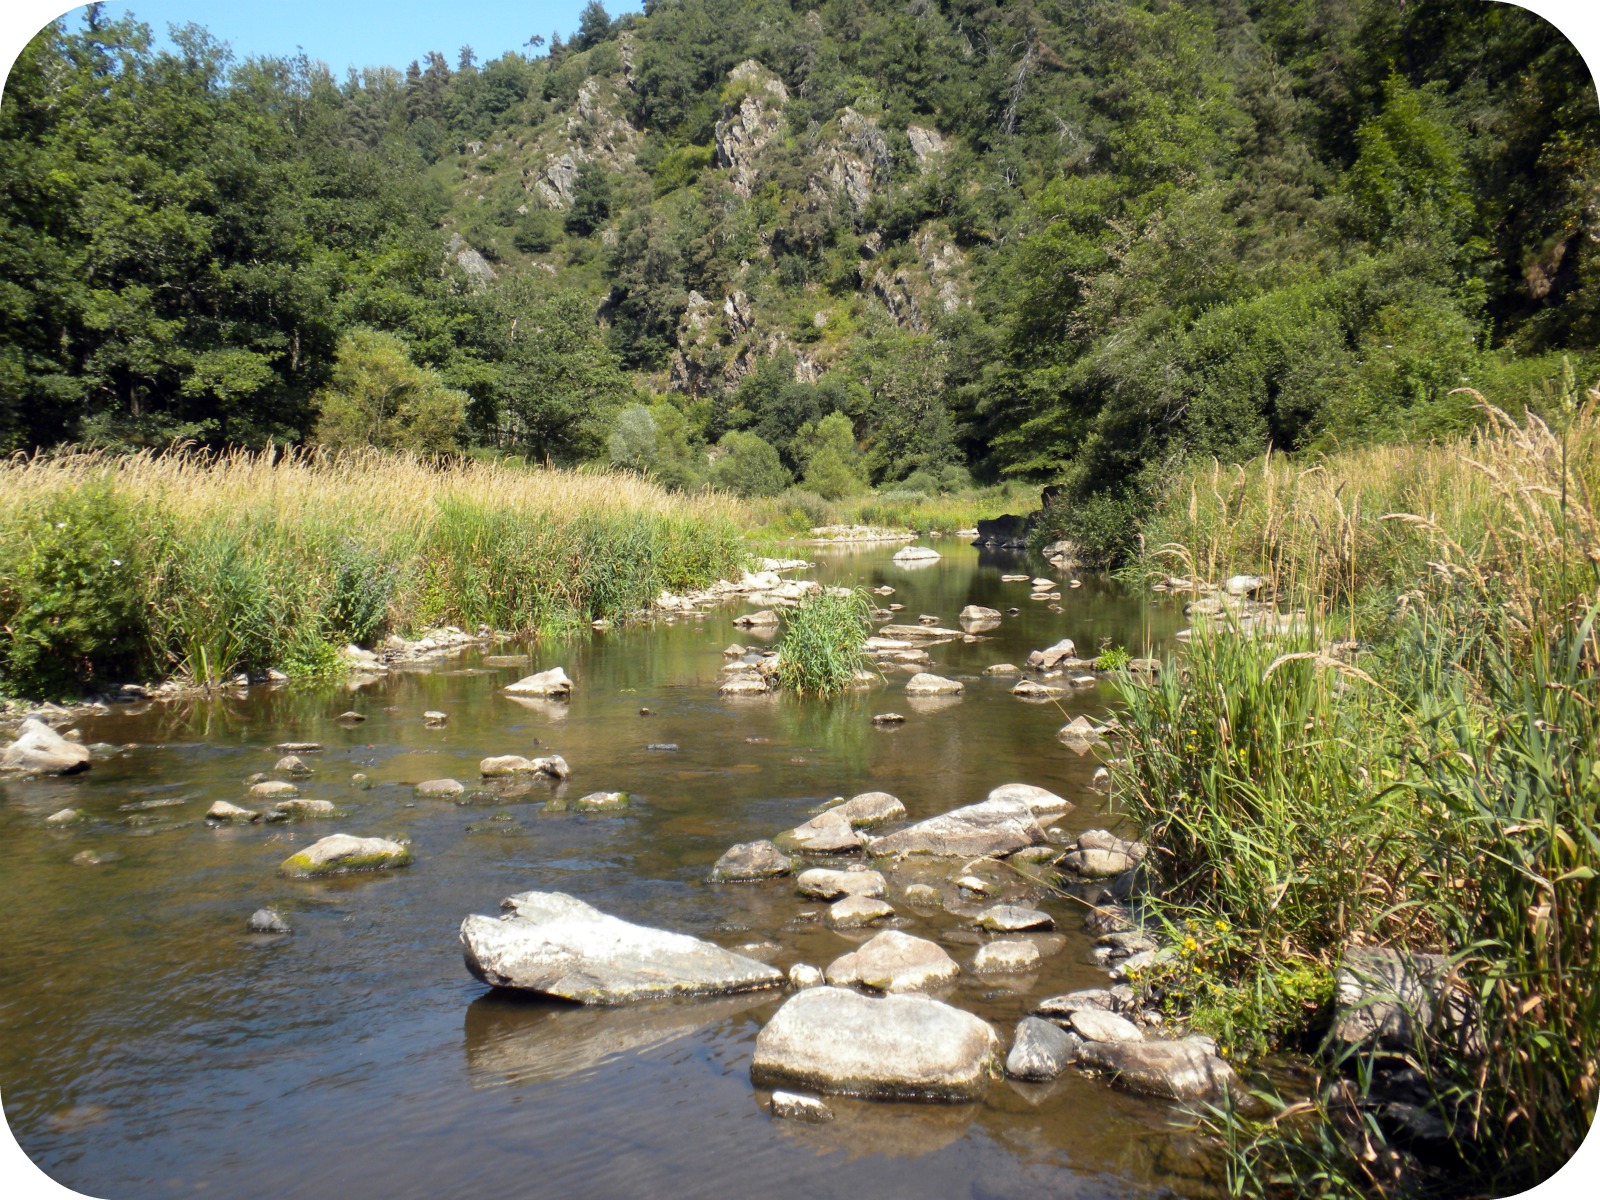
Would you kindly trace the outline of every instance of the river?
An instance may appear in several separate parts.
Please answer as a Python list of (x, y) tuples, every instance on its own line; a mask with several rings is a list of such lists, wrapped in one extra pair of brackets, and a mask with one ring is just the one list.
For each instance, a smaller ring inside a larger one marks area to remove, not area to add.
[[(527, 664), (485, 665), (476, 650), (434, 670), (397, 672), (364, 686), (301, 683), (84, 719), (85, 740), (134, 746), (80, 777), (0, 784), (0, 1093), (11, 1129), (27, 1153), (56, 1180), (98, 1197), (419, 1197), (483, 1195), (1128, 1196), (1206, 1191), (1192, 1141), (1174, 1110), (1071, 1072), (1048, 1088), (996, 1080), (980, 1104), (832, 1102), (838, 1119), (815, 1126), (773, 1119), (748, 1074), (753, 1041), (780, 994), (597, 1011), (493, 995), (464, 971), (456, 931), (461, 919), (528, 888), (565, 890), (613, 914), (738, 946), (758, 942), (775, 965), (826, 964), (869, 935), (828, 930), (788, 881), (711, 886), (706, 871), (727, 846), (792, 828), (828, 798), (881, 788), (902, 798), (914, 819), (977, 800), (1001, 782), (1038, 783), (1078, 805), (1058, 823), (1069, 833), (1115, 821), (1088, 783), (1098, 759), (1065, 748), (1053, 734), (1073, 714), (1104, 715), (1113, 698), (1105, 683), (1052, 703), (1024, 703), (982, 669), (1070, 635), (1087, 655), (1106, 638), (1139, 654), (1168, 648), (1181, 611), (1088, 576), (1053, 612), (1002, 572), (1057, 573), (1041, 561), (979, 552), (943, 539), (940, 562), (910, 571), (891, 562), (894, 547), (808, 548), (821, 582), (894, 586), (904, 621), (929, 612), (948, 625), (967, 602), (1023, 610), (981, 641), (934, 646), (934, 672), (967, 681), (962, 698), (919, 703), (899, 692), (907, 675), (830, 703), (717, 696), (723, 645), (757, 641), (730, 622), (749, 606), (733, 602), (703, 617), (614, 630), (535, 648)], [(415, 782), (449, 775), (472, 784), (484, 755), (561, 753), (573, 767), (566, 795), (625, 789), (636, 798), (626, 815), (544, 813), (547, 786), (496, 804), (416, 799)], [(966, 975), (948, 1000), (993, 1021), (1005, 1040), (1032, 1000), (1104, 981), (1072, 903), (1047, 899), (1067, 943), (1033, 977), (999, 981)], [(278, 742), (322, 742), (302, 794), (340, 805), (338, 820), (209, 829), (201, 815), (218, 798), (242, 803), (246, 777), (272, 768)], [(297, 846), (334, 831), (411, 837), (416, 863), (406, 870), (330, 882), (282, 881), (274, 869)], [(498, 690), (521, 675), (557, 664), (577, 681), (571, 704), (514, 702)], [(940, 940), (964, 966), (980, 940), (955, 917), (899, 906), (906, 931)], [(249, 935), (245, 918), (270, 904), (294, 925), (293, 937)], [(43, 817), (70, 804), (90, 819), (69, 829), (47, 829)], [(370, 718), (350, 729), (332, 719), (349, 708)], [(886, 709), (908, 717), (898, 728), (871, 724)], [(429, 708), (449, 714), (442, 729), (423, 726)], [(85, 849), (108, 860), (91, 867), (72, 862)]]

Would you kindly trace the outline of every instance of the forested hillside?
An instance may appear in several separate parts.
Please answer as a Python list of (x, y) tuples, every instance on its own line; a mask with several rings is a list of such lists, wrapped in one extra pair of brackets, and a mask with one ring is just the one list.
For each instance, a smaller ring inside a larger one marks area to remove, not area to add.
[(148, 29), (89, 16), (45, 29), (17, 61), (0, 112), (0, 446), (363, 441), (433, 451), (491, 448), (555, 463), (607, 458), (688, 488), (708, 480), (757, 494), (798, 485), (831, 497), (876, 484), (929, 492), (1007, 475), (1066, 482), (1085, 537), (1126, 526), (1162, 474), (1197, 456), (1242, 457), (1447, 432), (1475, 419), (1465, 385), (1510, 408), (1551, 403), (1600, 368), (1600, 116), (1590, 75), (1566, 39), (1523, 9), (1475, 0), (1023, 0), (661, 0), (617, 21), (591, 2), (578, 29), (481, 62), (470, 47), (338, 78), (308, 60), (242, 60), (193, 27), (156, 50)]

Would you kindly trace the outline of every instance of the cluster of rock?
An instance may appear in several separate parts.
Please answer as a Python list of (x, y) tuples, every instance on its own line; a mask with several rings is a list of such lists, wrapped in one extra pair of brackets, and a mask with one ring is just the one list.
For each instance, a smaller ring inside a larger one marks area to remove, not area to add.
[(487, 644), (496, 635), (488, 625), (480, 625), (475, 633), (469, 633), (456, 626), (445, 626), (424, 630), (417, 639), (408, 639), (393, 633), (372, 651), (353, 644), (346, 646), (342, 652), (343, 659), (355, 674), (384, 674), (392, 669), (429, 665), (470, 648)]

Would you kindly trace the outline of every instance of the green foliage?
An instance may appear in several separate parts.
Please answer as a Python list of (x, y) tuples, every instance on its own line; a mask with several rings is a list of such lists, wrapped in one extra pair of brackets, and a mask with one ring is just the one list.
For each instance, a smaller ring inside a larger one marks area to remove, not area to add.
[(573, 188), (573, 198), (565, 219), (565, 231), (580, 236), (588, 236), (601, 227), (610, 216), (613, 200), (610, 178), (604, 166), (593, 159), (580, 166)]
[(1106, 672), (1120, 671), (1126, 668), (1131, 660), (1130, 652), (1123, 646), (1117, 645), (1103, 648), (1093, 661), (1093, 669), (1097, 671)]
[(412, 364), (405, 343), (394, 335), (358, 328), (341, 339), (330, 381), (313, 399), (320, 413), (316, 429), (317, 441), (336, 449), (363, 445), (426, 453), (444, 453), (459, 449), (468, 398), (463, 392), (446, 387), (437, 372)]
[(711, 483), (743, 497), (775, 496), (794, 481), (772, 446), (756, 434), (734, 430), (725, 434), (718, 443), (720, 453), (711, 466)]
[(5, 635), (0, 644), (0, 683), (9, 694), (48, 700), (76, 700), (93, 682), (124, 682), (149, 667), (145, 602), (140, 575), (147, 567), (141, 552), (140, 518), (104, 484), (90, 484), (53, 496), (34, 512), (15, 514), (7, 524), (0, 559), (0, 623)]
[(780, 685), (802, 695), (825, 697), (837, 696), (855, 683), (857, 673), (866, 670), (870, 664), (864, 642), (871, 630), (871, 602), (865, 592), (858, 589), (841, 596), (824, 591), (806, 595), (796, 608), (783, 610), (776, 677)]
[(865, 491), (867, 486), (860, 451), (856, 444), (853, 426), (849, 418), (841, 413), (832, 413), (822, 419), (813, 430), (802, 430), (798, 441), (807, 447), (802, 486), (826, 499), (833, 500)]

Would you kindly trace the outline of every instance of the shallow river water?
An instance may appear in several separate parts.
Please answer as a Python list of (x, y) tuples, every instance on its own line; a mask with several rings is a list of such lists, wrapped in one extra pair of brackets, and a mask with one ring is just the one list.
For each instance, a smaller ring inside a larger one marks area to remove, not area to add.
[[(1055, 703), (1023, 703), (982, 669), (1070, 635), (1087, 654), (1103, 639), (1159, 654), (1182, 617), (1087, 576), (1054, 613), (1000, 573), (1051, 571), (1042, 561), (984, 554), (944, 539), (939, 563), (912, 571), (892, 564), (893, 547), (808, 549), (822, 582), (895, 586), (905, 621), (930, 612), (949, 625), (967, 602), (1023, 609), (982, 641), (934, 646), (934, 672), (966, 680), (964, 697), (921, 704), (901, 692), (906, 673), (833, 703), (717, 696), (723, 645), (759, 642), (730, 622), (749, 606), (735, 601), (701, 618), (608, 632), (534, 649), (532, 663), (485, 667), (476, 651), (431, 671), (400, 672), (362, 687), (296, 684), (83, 721), (85, 740), (137, 746), (80, 777), (0, 784), (0, 1097), (22, 1148), (56, 1180), (96, 1197), (366, 1197), (502, 1196), (1122, 1196), (1204, 1192), (1192, 1145), (1172, 1110), (1071, 1072), (1049, 1088), (996, 1081), (981, 1104), (833, 1103), (838, 1119), (821, 1127), (772, 1119), (748, 1075), (754, 1038), (782, 994), (599, 1010), (496, 996), (464, 971), (456, 930), (462, 918), (523, 889), (565, 890), (619, 916), (702, 936), (730, 947), (768, 941), (770, 962), (826, 964), (870, 935), (828, 930), (787, 880), (717, 887), (704, 878), (725, 847), (794, 827), (828, 798), (881, 788), (902, 798), (914, 819), (977, 800), (1005, 781), (1044, 785), (1078, 805), (1058, 823), (1070, 832), (1113, 821), (1088, 783), (1097, 759), (1068, 750), (1053, 735), (1074, 714), (1104, 715), (1112, 696), (1104, 683)], [(636, 797), (626, 815), (545, 814), (546, 786), (498, 804), (415, 799), (412, 784), (445, 775), (471, 783), (484, 755), (562, 753), (574, 769), (566, 795), (624, 789)], [(965, 976), (947, 999), (994, 1022), (1003, 1037), (1039, 997), (1104, 982), (1072, 902), (1047, 900), (1067, 943), (1036, 975), (1006, 981)], [(270, 768), (283, 741), (322, 742), (303, 795), (335, 801), (343, 815), (327, 822), (209, 829), (201, 816), (216, 798), (242, 803), (245, 777)], [(335, 882), (282, 881), (274, 869), (296, 847), (333, 831), (412, 838), (413, 867)], [(577, 683), (570, 705), (513, 702), (498, 690), (524, 673), (562, 664)], [(957, 916), (900, 906), (905, 930), (940, 940), (965, 967), (979, 942)], [(294, 937), (248, 935), (247, 915), (269, 904), (293, 923)], [(70, 804), (92, 819), (68, 830), (46, 829), (43, 817)], [(904, 726), (875, 728), (872, 714), (901, 711)], [(370, 717), (351, 730), (332, 719), (348, 708)], [(428, 708), (449, 714), (445, 728), (423, 727)], [(71, 862), (84, 849), (110, 860), (93, 867)], [(363, 792), (348, 781), (359, 770), (375, 782)]]

